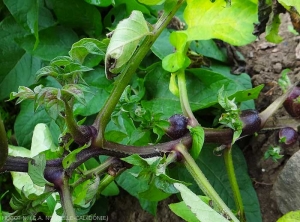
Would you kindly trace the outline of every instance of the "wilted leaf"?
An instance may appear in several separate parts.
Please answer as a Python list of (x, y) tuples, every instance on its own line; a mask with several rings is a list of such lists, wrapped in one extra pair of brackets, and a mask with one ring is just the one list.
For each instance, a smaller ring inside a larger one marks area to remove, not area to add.
[(143, 14), (139, 11), (133, 11), (129, 18), (125, 19), (119, 23), (117, 27), (114, 31), (109, 44), (106, 55), (105, 59), (106, 69), (106, 74), (109, 79), (113, 76), (110, 75), (119, 73), (121, 69), (131, 57), (136, 49), (139, 43), (145, 36), (150, 34), (149, 28), (147, 23), (143, 16)]

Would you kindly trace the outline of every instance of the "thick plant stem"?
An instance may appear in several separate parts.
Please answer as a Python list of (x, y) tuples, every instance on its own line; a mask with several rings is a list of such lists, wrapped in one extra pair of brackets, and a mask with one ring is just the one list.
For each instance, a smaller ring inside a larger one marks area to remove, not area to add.
[(232, 146), (230, 146), (226, 148), (224, 152), (224, 158), (227, 172), (229, 180), (233, 193), (235, 204), (237, 208), (238, 214), (240, 218), (239, 218), (241, 222), (245, 222), (246, 221), (244, 212), (244, 208), (241, 195), (238, 184), (236, 178), (232, 157)]
[(120, 74), (116, 79), (115, 83), (110, 96), (105, 103), (102, 109), (97, 116), (94, 125), (98, 130), (98, 134), (94, 142), (93, 141), (94, 145), (102, 146), (104, 141), (104, 132), (107, 125), (110, 120), (112, 112), (113, 112), (125, 88), (128, 84), (132, 78), (140, 64), (143, 59), (146, 55), (157, 38), (171, 20), (176, 12), (184, 1), (183, 0), (179, 0), (172, 10), (168, 13), (164, 12), (155, 25), (151, 35), (146, 36), (144, 40), (139, 47), (136, 52), (128, 62), (127, 64)]
[(0, 170), (3, 167), (6, 162), (6, 160), (8, 156), (8, 144), (6, 134), (5, 128), (0, 114)]
[(223, 201), (218, 194), (211, 185), (207, 179), (194, 160), (187, 150), (185, 146), (181, 144), (177, 144), (176, 150), (182, 154), (183, 158), (183, 162), (185, 166), (196, 182), (205, 195), (209, 197), (221, 212), (224, 213), (230, 217), (232, 221), (237, 222), (239, 221)]
[(185, 73), (183, 69), (182, 69), (177, 72), (178, 85), (180, 98), (181, 107), (184, 115), (188, 117), (189, 119), (189, 125), (194, 126), (192, 127), (199, 125), (198, 121), (195, 118), (190, 106), (187, 91), (186, 86), (186, 82)]
[(61, 203), (64, 211), (65, 216), (67, 221), (73, 222), (77, 222), (77, 219), (75, 211), (73, 206), (72, 197), (70, 190), (68, 179), (70, 179), (66, 176), (64, 176), (63, 183), (60, 188), (59, 193), (61, 199)]

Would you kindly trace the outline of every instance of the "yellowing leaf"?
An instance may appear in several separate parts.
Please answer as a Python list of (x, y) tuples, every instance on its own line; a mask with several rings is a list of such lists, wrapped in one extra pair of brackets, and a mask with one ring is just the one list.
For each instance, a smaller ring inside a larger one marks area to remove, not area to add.
[(136, 49), (139, 43), (145, 36), (150, 34), (150, 32), (146, 21), (143, 16), (143, 14), (139, 11), (133, 11), (129, 18), (125, 19), (118, 24), (117, 27), (113, 33), (111, 40), (108, 46), (106, 55), (105, 60), (106, 70), (106, 74), (109, 79), (119, 72), (128, 61), (131, 57)]
[(184, 17), (188, 27), (187, 32), (189, 40), (205, 40), (214, 38), (223, 40), (233, 45), (244, 45), (254, 41), (256, 37), (252, 33), (254, 29), (253, 24), (258, 22), (257, 13), (257, 4), (250, 0), (241, 1), (239, 0), (232, 0), (230, 6), (226, 7), (226, 1), (218, 0), (214, 2), (207, 0), (187, 0), (187, 6), (184, 13)]

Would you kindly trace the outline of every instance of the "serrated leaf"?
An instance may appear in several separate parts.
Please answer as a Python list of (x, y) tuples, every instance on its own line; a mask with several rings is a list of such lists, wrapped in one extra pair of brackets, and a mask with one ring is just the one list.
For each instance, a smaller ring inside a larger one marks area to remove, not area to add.
[(108, 46), (105, 59), (106, 69), (106, 74), (108, 78), (111, 78), (110, 73), (117, 74), (126, 63), (130, 59), (137, 47), (139, 43), (145, 36), (150, 34), (150, 32), (146, 21), (143, 16), (143, 14), (139, 11), (132, 11), (132, 12), (129, 18), (125, 19), (119, 23), (113, 34), (110, 42)]
[(200, 153), (204, 143), (204, 140), (205, 136), (203, 128), (201, 126), (197, 126), (195, 127), (189, 129), (189, 130), (192, 136), (193, 144), (192, 142), (192, 147), (190, 151), (191, 156), (195, 159), (197, 159)]
[(254, 41), (256, 37), (252, 33), (254, 29), (253, 24), (258, 22), (257, 11), (257, 1), (245, 0), (247, 1), (231, 0), (231, 6), (226, 8), (226, 2), (222, 1), (196, 0), (187, 0), (187, 6), (184, 12), (184, 18), (188, 26), (186, 31), (188, 36), (188, 41), (195, 40), (220, 39), (234, 45), (244, 45)]
[[(198, 220), (201, 221), (205, 221), (224, 222), (230, 222), (210, 207), (205, 203), (195, 194), (189, 189), (184, 185), (179, 183), (175, 183), (174, 185), (176, 189), (178, 189), (184, 202), (190, 209), (195, 215)], [(189, 221), (188, 217), (187, 220)]]

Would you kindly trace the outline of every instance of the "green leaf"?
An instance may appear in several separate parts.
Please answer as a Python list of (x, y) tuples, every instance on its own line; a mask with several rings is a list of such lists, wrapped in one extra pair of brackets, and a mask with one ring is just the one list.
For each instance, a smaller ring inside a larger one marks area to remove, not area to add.
[(10, 98), (9, 101), (14, 99), (17, 98), (18, 98), (16, 102), (16, 104), (18, 104), (27, 99), (33, 99), (35, 98), (35, 94), (30, 88), (22, 86), (19, 86), (18, 91), (19, 92), (13, 92), (10, 94)]
[(31, 148), (30, 151), (31, 151), (30, 156), (33, 157), (34, 157), (43, 152), (48, 150), (49, 151), (53, 152), (57, 150), (57, 147), (54, 143), (52, 137), (52, 135), (48, 126), (49, 125), (47, 125), (43, 123), (39, 123), (35, 126), (32, 138)]
[[(218, 213), (205, 203), (195, 194), (189, 189), (184, 185), (179, 183), (175, 183), (174, 185), (176, 189), (178, 189), (184, 202), (188, 207), (194, 213), (196, 217), (199, 221), (205, 221), (224, 222), (228, 221), (228, 220)], [(184, 218), (185, 220), (190, 221), (189, 218)], [(178, 213), (173, 211), (173, 210), (175, 210), (171, 208), (171, 209), (174, 213)], [(190, 219), (194, 220), (194, 216)]]
[(277, 220), (277, 222), (295, 222), (300, 221), (300, 211), (293, 211), (289, 212), (284, 215)]
[(9, 96), (9, 94), (13, 91), (17, 91), (18, 87), (21, 86), (28, 86), (34, 83), (35, 77), (34, 73), (39, 69), (40, 69), (42, 65), (42, 61), (40, 59), (32, 57), (32, 56), (26, 53), (20, 59), (11, 70), (7, 73), (5, 77), (0, 84), (1, 91), (0, 92), (0, 99), (3, 99)]
[(141, 170), (141, 168), (136, 166), (132, 167), (132, 168), (125, 171), (119, 176), (117, 177), (116, 181), (118, 184), (120, 186), (133, 196), (138, 197), (138, 193), (140, 193), (147, 190), (149, 186), (148, 184), (148, 180), (140, 178), (137, 178), (136, 176)]
[(222, 62), (227, 62), (227, 56), (224, 52), (219, 49), (214, 40), (210, 39), (206, 40), (192, 41), (190, 44), (190, 49), (199, 54), (207, 57), (215, 59)]
[(120, 192), (118, 187), (114, 181), (112, 181), (101, 193), (101, 195), (108, 196), (114, 196), (119, 195)]
[(39, 0), (34, 0), (22, 1), (20, 2), (16, 0), (4, 0), (4, 2), (7, 7), (18, 23), (20, 24), (27, 30), (34, 35), (35, 39), (35, 44), (32, 45), (32, 49), (36, 48), (39, 42), (38, 22), (39, 10)]
[(146, 190), (146, 191), (139, 193), (139, 198), (145, 199), (149, 201), (153, 201), (157, 202), (162, 200), (165, 199), (171, 195), (170, 193), (166, 193), (159, 189), (157, 187), (154, 183), (151, 183), (149, 189)]
[[(190, 100), (190, 104), (193, 111), (206, 108), (218, 103), (217, 96), (218, 90), (224, 85), (226, 92), (229, 97), (239, 91), (243, 91), (246, 87), (251, 89), (251, 80), (248, 75), (244, 74), (237, 76), (230, 74), (230, 69), (226, 67), (226, 70), (220, 68), (221, 72), (217, 72), (201, 68), (187, 70), (186, 76), (187, 74), (187, 82), (188, 96)], [(142, 107), (153, 113), (161, 113), (164, 115), (161, 117), (166, 119), (177, 113), (181, 113), (181, 109), (178, 97), (174, 96), (169, 90), (170, 74), (162, 69), (161, 66), (157, 65), (146, 75), (145, 84), (149, 100), (141, 102)], [(228, 75), (224, 73), (228, 71)], [(247, 99), (249, 98), (245, 97), (243, 98)]]
[(256, 99), (259, 95), (264, 86), (265, 85), (260, 85), (253, 88), (240, 91), (237, 92), (229, 97), (227, 98), (231, 99), (235, 98), (236, 103), (237, 102), (241, 102), (253, 99)]
[(173, 53), (174, 52), (174, 48), (171, 44), (169, 40), (170, 36), (170, 31), (169, 31), (166, 29), (164, 29), (152, 46), (151, 49), (152, 51), (156, 56), (162, 60), (162, 59), (168, 55)]
[(113, 2), (113, 0), (85, 0), (85, 2), (86, 2), (93, 5), (101, 7), (106, 7), (112, 4)]
[(17, 141), (20, 146), (29, 147), (31, 146), (31, 140), (33, 133), (34, 127), (39, 123), (44, 123), (48, 125), (53, 139), (54, 137), (54, 143), (57, 144), (58, 142), (58, 138), (60, 133), (60, 129), (59, 128), (53, 119), (49, 117), (45, 110), (40, 108), (38, 109), (34, 112), (34, 102), (32, 101), (24, 101), (21, 105), (21, 110), (15, 122), (14, 128), (16, 136)]
[(124, 161), (133, 165), (138, 166), (145, 168), (146, 168), (150, 165), (149, 164), (146, 159), (144, 159), (138, 155), (136, 154), (134, 154), (132, 155), (121, 159)]
[(62, 162), (63, 168), (66, 169), (71, 166), (71, 164), (77, 160), (76, 158), (78, 153), (87, 147), (85, 146), (78, 148), (74, 150), (65, 157)]
[[(96, 39), (88, 38), (84, 38), (79, 41), (73, 44), (71, 49), (69, 52), (70, 57), (74, 60), (81, 64), (83, 64), (86, 58), (88, 60), (86, 65), (90, 67), (93, 67), (99, 64), (102, 59), (103, 59), (105, 55), (105, 51), (107, 46), (102, 42)], [(87, 55), (92, 54), (89, 56)]]
[(267, 41), (272, 42), (277, 44), (281, 42), (282, 42), (283, 38), (279, 35), (279, 27), (281, 22), (280, 19), (279, 14), (275, 14), (275, 16), (273, 12), (271, 12), (271, 14), (269, 18), (269, 20), (266, 26), (266, 35), (265, 37)]
[(146, 21), (143, 16), (143, 14), (139, 11), (133, 11), (129, 18), (125, 19), (119, 23), (117, 27), (114, 31), (107, 49), (105, 60), (106, 68), (106, 74), (112, 73), (117, 74), (131, 57), (136, 49), (139, 43), (145, 36), (150, 34), (150, 32)]
[(170, 41), (172, 45), (176, 47), (176, 52), (169, 55), (164, 58), (162, 62), (162, 65), (164, 69), (172, 73), (177, 71), (182, 68), (186, 68), (190, 64), (190, 60), (189, 59), (186, 55), (186, 48), (187, 40), (188, 36), (183, 32), (176, 31), (178, 32), (175, 32), (171, 33), (170, 37)]
[(286, 5), (287, 6), (294, 6), (297, 10), (299, 13), (300, 9), (300, 2), (297, 0), (278, 0), (278, 2), (284, 6)]
[(106, 140), (114, 142), (119, 143), (128, 136), (127, 135), (127, 134), (124, 133), (119, 131), (114, 130), (110, 130), (112, 131), (105, 132), (105, 138)]
[(159, 5), (165, 2), (165, 0), (137, 0), (141, 3), (147, 5)]
[(45, 178), (44, 177), (44, 170), (46, 166), (46, 161), (45, 156), (43, 153), (42, 155), (38, 155), (34, 157), (33, 156), (33, 161), (30, 161), (28, 167), (28, 174), (33, 182), (35, 184), (41, 187), (45, 186), (45, 185), (47, 182)]
[(240, 136), (242, 132), (243, 127), (243, 123), (240, 118), (239, 116), (240, 114), (240, 110), (235, 103), (234, 98), (231, 101), (224, 93), (224, 89), (222, 85), (222, 87), (218, 93), (218, 101), (219, 103), (226, 112), (222, 114), (220, 118), (219, 119), (219, 123), (234, 130), (233, 138), (232, 140), (232, 144), (236, 143), (235, 142)]
[(196, 216), (184, 202), (185, 201), (180, 201), (182, 202), (169, 204), (169, 207), (173, 213), (180, 217), (186, 221), (191, 222), (199, 222), (199, 221)]
[(244, 45), (254, 41), (256, 37), (252, 33), (254, 29), (253, 24), (258, 22), (257, 13), (257, 1), (247, 0), (243, 1), (235, 0), (231, 0), (231, 7), (226, 7), (226, 2), (222, 1), (196, 0), (187, 0), (187, 6), (184, 12), (184, 17), (188, 27), (186, 31), (189, 41), (194, 40), (220, 39), (234, 45)]
[(66, 55), (74, 42), (78, 40), (77, 34), (72, 30), (70, 28), (58, 26), (53, 26), (55, 27), (50, 27), (39, 32), (39, 37), (40, 41), (38, 46), (34, 49), (33, 47), (35, 40), (33, 36), (29, 35), (22, 38), (18, 38), (17, 41), (21, 47), (31, 54), (43, 60), (49, 61), (53, 59), (58, 56)]
[[(201, 151), (201, 155), (199, 157), (196, 161), (199, 167), (203, 172), (214, 188), (230, 209), (234, 209), (235, 207), (234, 199), (233, 195), (228, 178), (224, 161), (224, 158), (219, 156), (214, 155), (213, 150), (216, 146), (212, 144), (205, 144)], [(262, 221), (260, 209), (258, 200), (257, 195), (253, 187), (252, 181), (248, 174), (247, 164), (245, 160), (244, 156), (241, 150), (237, 147), (233, 145), (232, 153), (235, 172), (238, 183), (242, 197), (247, 222), (258, 222)], [(177, 168), (173, 170), (171, 176), (179, 180), (193, 183), (189, 188), (195, 193), (200, 194), (202, 193), (193, 179), (188, 173), (185, 168)]]
[(197, 127), (189, 128), (189, 130), (192, 136), (193, 144), (192, 142), (192, 147), (190, 151), (191, 156), (195, 159), (197, 159), (200, 153), (204, 143), (204, 137), (205, 137), (203, 128), (200, 126), (195, 126)]
[[(86, 32), (88, 36), (92, 36), (99, 37), (102, 31), (102, 25), (100, 11), (94, 6), (87, 3), (82, 0), (66, 0), (62, 1), (58, 0), (53, 0), (52, 2), (55, 15), (61, 25), (68, 27), (76, 29), (80, 29)], [(69, 10), (66, 10), (66, 6), (67, 8)]]
[[(1, 38), (0, 45), (1, 50), (0, 59), (1, 68), (0, 71), (0, 84), (2, 83), (5, 78), (17, 64), (22, 57), (24, 55), (25, 51), (19, 47), (15, 41), (15, 38), (21, 37), (21, 36), (25, 35), (25, 31), (23, 29), (20, 25), (16, 23), (15, 19), (11, 16), (7, 16), (7, 17), (3, 19), (0, 23), (0, 30), (1, 28), (0, 37)], [(0, 96), (2, 93), (3, 87), (1, 87), (1, 91)], [(1, 99), (3, 99), (3, 95), (2, 94)], [(14, 90), (9, 90), (12, 91)]]
[(291, 86), (291, 82), (288, 75), (287, 74), (292, 70), (288, 69), (283, 69), (285, 70), (282, 70), (280, 78), (278, 79), (278, 83), (280, 87), (283, 91), (284, 92), (286, 92), (289, 87)]
[[(19, 172), (11, 172), (11, 173), (13, 180), (13, 184), (19, 193), (23, 192), (27, 197), (31, 194), (40, 195), (44, 192), (44, 187), (42, 187), (35, 185), (32, 181), (30, 177), (27, 173)], [(12, 156), (30, 157), (30, 150), (26, 149), (26, 148), (9, 145), (9, 155)]]
[(83, 74), (83, 78), (86, 83), (90, 86), (89, 89), (89, 93), (85, 93), (85, 97), (86, 105), (84, 105), (80, 103), (75, 103), (74, 106), (74, 114), (77, 115), (88, 116), (97, 113), (102, 107), (109, 95), (110, 88), (112, 87), (111, 81), (107, 80), (106, 76), (105, 78), (105, 73), (104, 68), (100, 67), (96, 68), (96, 69), (85, 74)]

